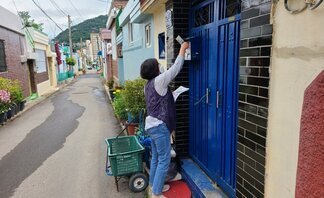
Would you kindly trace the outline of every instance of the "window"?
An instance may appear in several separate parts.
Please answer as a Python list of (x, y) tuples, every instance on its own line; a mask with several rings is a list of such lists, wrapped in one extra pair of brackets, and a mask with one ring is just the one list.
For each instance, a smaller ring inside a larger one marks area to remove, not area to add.
[(0, 40), (0, 72), (4, 72), (7, 71), (6, 59), (5, 52), (5, 48), (4, 41), (2, 40)]
[(145, 45), (146, 47), (150, 47), (151, 45), (151, 25), (149, 24), (145, 26)]
[(240, 6), (241, 2), (238, 0), (227, 0), (226, 3), (226, 17), (230, 17), (240, 13)]
[(133, 43), (134, 39), (133, 32), (133, 24), (131, 23), (128, 24), (129, 38), (129, 42), (130, 44)]
[(240, 13), (240, 9), (241, 1), (239, 0), (225, 0), (227, 1), (222, 1), (220, 2), (219, 15), (219, 19), (222, 19), (229, 18), (236, 15)]
[(195, 27), (197, 27), (205, 25), (213, 22), (214, 20), (214, 3), (212, 3), (205, 5), (206, 6), (200, 8), (195, 11), (195, 15), (194, 22)]
[(36, 49), (35, 51), (37, 55), (36, 63), (37, 73), (42, 73), (47, 71), (47, 66), (45, 52), (44, 50), (40, 50)]
[(164, 32), (159, 34), (158, 35), (158, 40), (159, 44), (158, 42), (159, 46), (158, 44), (159, 48), (159, 59), (165, 59), (165, 34)]

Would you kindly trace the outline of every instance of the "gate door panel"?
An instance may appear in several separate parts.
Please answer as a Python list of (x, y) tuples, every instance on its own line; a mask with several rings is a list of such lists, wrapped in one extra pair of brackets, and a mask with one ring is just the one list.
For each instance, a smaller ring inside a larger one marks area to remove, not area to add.
[(239, 2), (234, 0), (221, 1), (215, 0), (203, 1), (193, 1), (190, 11), (190, 30), (192, 57), (190, 64), (189, 74), (190, 94), (190, 144), (189, 148), (191, 156), (200, 167), (231, 197), (235, 196), (235, 172), (237, 120), (238, 70), (240, 17), (237, 6)]

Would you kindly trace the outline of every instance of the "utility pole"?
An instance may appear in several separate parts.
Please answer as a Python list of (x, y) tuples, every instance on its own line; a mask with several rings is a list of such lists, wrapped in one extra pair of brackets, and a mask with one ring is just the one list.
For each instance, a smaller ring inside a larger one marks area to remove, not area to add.
[(71, 22), (70, 15), (68, 15), (68, 22), (69, 34), (69, 38), (70, 52), (70, 57), (72, 58), (73, 49), (72, 48), (72, 41), (71, 26)]
[(81, 61), (81, 65), (82, 69), (85, 69), (84, 65), (83, 56), (83, 48), (82, 37), (80, 37), (80, 51)]
[(97, 49), (98, 53), (97, 51), (97, 56), (99, 64), (99, 68), (101, 69), (101, 60), (99, 55), (98, 54), (100, 50), (99, 45), (99, 37), (98, 35), (96, 41), (97, 39)]

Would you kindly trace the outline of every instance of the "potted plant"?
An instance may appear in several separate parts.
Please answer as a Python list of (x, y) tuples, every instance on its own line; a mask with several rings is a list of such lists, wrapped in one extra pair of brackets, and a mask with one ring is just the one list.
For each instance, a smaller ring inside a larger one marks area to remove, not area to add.
[(66, 59), (66, 64), (70, 66), (69, 68), (68, 77), (73, 77), (74, 76), (73, 67), (76, 63), (76, 60), (74, 58), (70, 57), (69, 57), (67, 58)]
[[(11, 109), (13, 110), (13, 114), (17, 114), (24, 106), (25, 101), (23, 101), (23, 91), (19, 81), (17, 80), (11, 80), (8, 87), (8, 91), (10, 92), (10, 98), (12, 103), (11, 104)], [(22, 103), (24, 104), (21, 104)]]
[(25, 102), (27, 102), (23, 100), (23, 91), (20, 82), (17, 80), (12, 80), (0, 77), (0, 90), (4, 90), (8, 92), (9, 92), (10, 96), (11, 103), (9, 105), (8, 103), (10, 110), (9, 108), (8, 117), (9, 117), (17, 113), (24, 108)]
[(129, 129), (128, 127), (130, 135), (135, 133), (135, 127), (138, 126), (138, 119), (139, 115), (143, 108), (144, 109), (146, 108), (145, 107), (144, 85), (146, 84), (146, 80), (142, 79), (136, 79), (131, 81), (127, 81), (126, 80), (124, 89), (125, 105), (127, 110), (129, 114), (128, 118)]
[(5, 90), (0, 90), (0, 124), (3, 124), (6, 119), (7, 115), (6, 113), (9, 109), (10, 99), (10, 92), (9, 92)]

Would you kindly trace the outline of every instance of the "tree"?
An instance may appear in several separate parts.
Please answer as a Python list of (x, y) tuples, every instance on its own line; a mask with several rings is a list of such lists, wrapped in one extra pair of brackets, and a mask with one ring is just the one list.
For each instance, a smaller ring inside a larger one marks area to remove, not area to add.
[(18, 13), (19, 17), (21, 18), (23, 23), (24, 27), (32, 27), (36, 29), (36, 30), (43, 31), (43, 23), (36, 23), (34, 19), (31, 19), (31, 16), (30, 16), (28, 11), (21, 11), (19, 12)]

